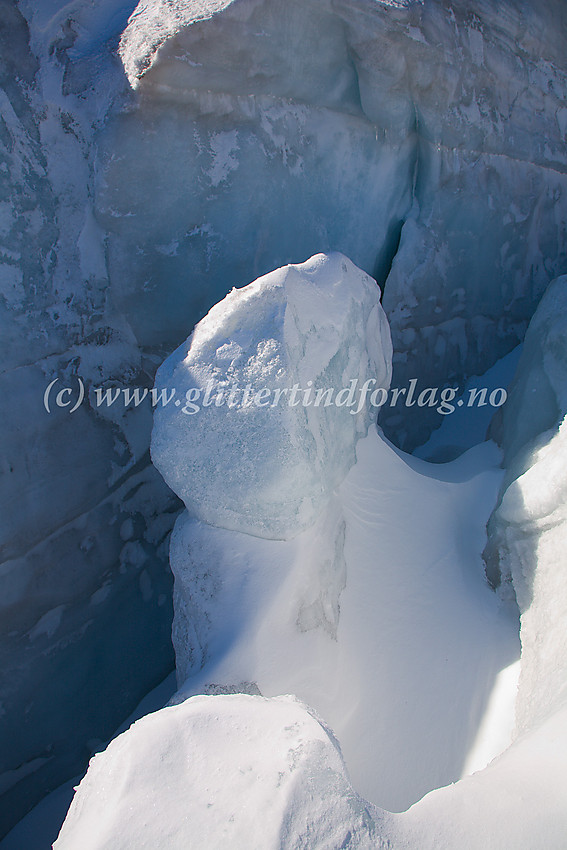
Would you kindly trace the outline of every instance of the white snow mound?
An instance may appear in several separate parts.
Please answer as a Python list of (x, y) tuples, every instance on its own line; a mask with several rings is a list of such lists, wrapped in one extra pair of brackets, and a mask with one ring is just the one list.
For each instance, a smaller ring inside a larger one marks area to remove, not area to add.
[(386, 847), (382, 841), (369, 841), (374, 825), (371, 808), (351, 788), (336, 741), (311, 710), (291, 697), (268, 699), (243, 694), (195, 697), (141, 719), (92, 760), (87, 776), (80, 785), (54, 850), (197, 850), (220, 848), (259, 850), (355, 846), (362, 848)]

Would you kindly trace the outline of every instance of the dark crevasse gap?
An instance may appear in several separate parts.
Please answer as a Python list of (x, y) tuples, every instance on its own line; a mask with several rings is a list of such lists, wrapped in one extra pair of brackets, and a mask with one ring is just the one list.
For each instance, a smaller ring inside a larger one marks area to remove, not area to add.
[(394, 260), (399, 248), (404, 222), (403, 220), (390, 222), (384, 243), (377, 259), (372, 274), (382, 290), (382, 298), (383, 298), (386, 282)]

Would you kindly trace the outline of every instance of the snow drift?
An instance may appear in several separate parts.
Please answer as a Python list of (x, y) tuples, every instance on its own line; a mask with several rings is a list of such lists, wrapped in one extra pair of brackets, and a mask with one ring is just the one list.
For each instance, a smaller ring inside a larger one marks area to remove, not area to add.
[(142, 719), (91, 763), (89, 774), (73, 804), (64, 829), (54, 846), (58, 850), (74, 850), (79, 846), (87, 850), (142, 848), (157, 850), (186, 850), (199, 847), (216, 848), (226, 847), (258, 850), (353, 846), (377, 850), (387, 845), (379, 839), (370, 841), (375, 829), (371, 809), (350, 787), (336, 740), (311, 710), (287, 696), (270, 700), (240, 694), (197, 697)]

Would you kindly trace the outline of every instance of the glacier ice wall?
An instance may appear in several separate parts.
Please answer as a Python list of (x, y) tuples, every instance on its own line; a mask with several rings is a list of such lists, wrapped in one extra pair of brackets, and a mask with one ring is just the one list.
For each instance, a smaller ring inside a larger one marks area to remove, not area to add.
[(518, 734), (543, 720), (564, 704), (567, 698), (567, 644), (564, 625), (567, 614), (567, 572), (565, 568), (567, 545), (567, 422), (567, 277), (562, 276), (551, 283), (530, 322), (520, 362), (500, 422), (494, 423), (493, 430), (502, 445), (507, 469), (497, 506), (488, 525), (489, 539), (485, 554), (488, 575), (495, 584), (501, 584), (503, 594), (513, 590), (521, 613), (522, 662), (517, 707)]
[[(93, 8), (57, 9), (57, 4), (0, 3), (0, 325), (2, 337), (0, 476), (1, 531), (0, 538), (0, 723), (0, 835), (48, 791), (81, 770), (88, 759), (150, 688), (162, 679), (173, 665), (171, 642), (171, 580), (167, 565), (167, 535), (179, 506), (149, 462), (150, 413), (101, 416), (87, 403), (74, 414), (55, 408), (49, 416), (43, 406), (43, 393), (51, 380), (76, 388), (77, 375), (87, 383), (152, 381), (154, 366), (146, 362), (124, 318), (108, 303), (104, 235), (93, 217), (92, 188), (94, 126), (102, 122), (122, 77), (107, 40), (118, 3), (98, 3), (99, 21)], [(83, 32), (81, 53), (70, 58), (79, 30)]]
[(525, 453), (533, 449), (535, 443), (548, 432), (555, 433), (567, 411), (567, 276), (561, 276), (550, 283), (531, 321), (526, 334), (520, 360), (512, 383), (510, 387), (508, 400), (492, 424), (491, 435), (502, 447), (504, 454), (504, 464), (510, 471), (508, 475), (517, 475), (525, 469)]
[[(564, 13), (555, 4), (519, 2), (499, 4), (390, 3), (290, 2), (284, 14), (275, 1), (236, 3), (143, 3), (122, 37), (120, 51), (129, 80), (137, 93), (136, 106), (114, 124), (102, 146), (98, 205), (125, 310), (141, 325), (144, 303), (169, 302), (189, 310), (207, 286), (222, 285), (227, 263), (242, 283), (285, 262), (298, 262), (319, 250), (340, 250), (385, 285), (384, 304), (393, 331), (396, 386), (415, 376), (434, 386), (481, 373), (519, 341), (548, 281), (565, 268), (565, 33)], [(436, 422), (436, 413), (422, 411), (418, 417), (396, 409), (384, 423), (396, 442), (411, 449)], [(141, 195), (171, 159), (178, 164), (161, 196), (148, 192), (140, 219)], [(146, 294), (141, 302), (128, 297), (143, 280)], [(137, 245), (138, 263), (129, 263), (131, 243)], [(164, 233), (168, 215), (175, 224), (173, 236)]]
[[(171, 665), (166, 540), (179, 506), (149, 464), (150, 412), (146, 409), (94, 411), (92, 386), (152, 385), (157, 365), (186, 337), (188, 330), (231, 286), (320, 251), (341, 250), (386, 287), (383, 301), (394, 334), (396, 385), (415, 375), (435, 384), (478, 373), (519, 340), (547, 281), (565, 270), (565, 12), (558, 2), (443, 2), (275, 2), (256, 0), (157, 3), (133, 1), (2, 0), (0, 20), (0, 273), (3, 352), (2, 540), (2, 662), (7, 673), (1, 696), (7, 744), (2, 751), (3, 811), (11, 822), (46, 790), (77, 769), (93, 747)], [(74, 415), (44, 413), (40, 396), (50, 380), (71, 382), (83, 378), (91, 399)], [(422, 441), (434, 421), (391, 411), (387, 432), (406, 447)], [(116, 634), (124, 635), (122, 654), (116, 653)], [(37, 681), (43, 682), (44, 702), (37, 700)]]

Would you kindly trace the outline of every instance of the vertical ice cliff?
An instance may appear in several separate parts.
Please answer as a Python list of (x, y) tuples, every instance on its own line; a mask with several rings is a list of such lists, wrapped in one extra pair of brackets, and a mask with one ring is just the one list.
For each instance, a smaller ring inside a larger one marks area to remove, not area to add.
[(503, 447), (507, 469), (498, 505), (489, 522), (489, 541), (485, 555), (488, 574), (495, 584), (501, 583), (502, 591), (515, 593), (521, 615), (522, 664), (517, 705), (518, 734), (541, 722), (567, 702), (567, 641), (565, 633), (565, 619), (567, 615), (567, 422), (567, 277), (562, 276), (550, 284), (529, 326), (522, 355), (507, 404), (502, 410), (502, 419), (493, 429)]
[(101, 3), (57, 10), (57, 3), (0, 3), (0, 325), (2, 337), (0, 476), (1, 533), (0, 540), (0, 835), (47, 792), (81, 770), (90, 756), (140, 700), (171, 669), (171, 585), (164, 542), (179, 506), (149, 461), (150, 411), (97, 411), (86, 403), (73, 414), (53, 404), (50, 416), (43, 406), (45, 388), (57, 377), (57, 389), (70, 386), (77, 399), (79, 376), (86, 386), (152, 382), (154, 365), (147, 362), (124, 318), (109, 302), (103, 232), (95, 221), (92, 202), (93, 138), (123, 81), (107, 37), (123, 27), (129, 14), (123, 4)]
[[(220, 298), (227, 267), (242, 283), (285, 262), (298, 262), (319, 250), (341, 250), (385, 286), (384, 301), (395, 343), (394, 382), (401, 387), (413, 376), (437, 386), (483, 371), (522, 339), (528, 321), (549, 280), (564, 270), (566, 210), (565, 14), (556, 3), (507, 2), (503, 4), (424, 2), (289, 2), (284, 9), (277, 2), (161, 3), (142, 3), (122, 37), (120, 51), (128, 78), (137, 93), (135, 108), (109, 126), (101, 148), (98, 218), (109, 232), (109, 260), (120, 283), (119, 297), (132, 321), (143, 326), (145, 305), (155, 308), (166, 299), (179, 310), (206, 309), (199, 294), (213, 287)], [(412, 448), (436, 422), (436, 414), (428, 410), (409, 417), (393, 410), (386, 427), (397, 443)], [(148, 191), (145, 215), (138, 214), (145, 187), (153, 185), (163, 179), (164, 194)], [(177, 163), (164, 178), (164, 162)], [(186, 286), (177, 285), (191, 267)], [(145, 295), (135, 299), (142, 280)]]

